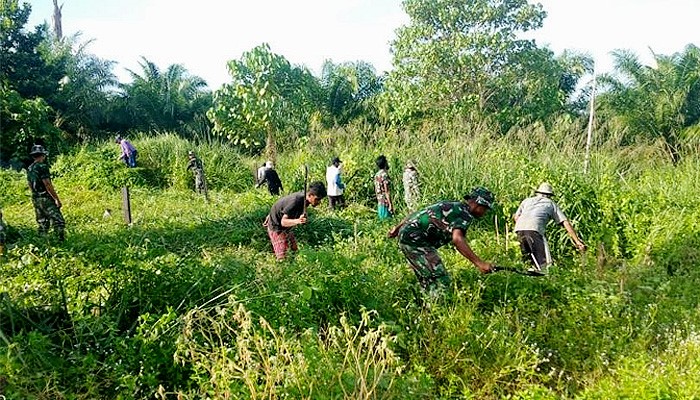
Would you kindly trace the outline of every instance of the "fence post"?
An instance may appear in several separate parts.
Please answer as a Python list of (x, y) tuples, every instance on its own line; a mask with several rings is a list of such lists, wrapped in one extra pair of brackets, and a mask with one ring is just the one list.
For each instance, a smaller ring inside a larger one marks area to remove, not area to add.
[(130, 199), (129, 188), (125, 186), (122, 189), (122, 208), (125, 222), (129, 225), (133, 224), (132, 223), (131, 210)]

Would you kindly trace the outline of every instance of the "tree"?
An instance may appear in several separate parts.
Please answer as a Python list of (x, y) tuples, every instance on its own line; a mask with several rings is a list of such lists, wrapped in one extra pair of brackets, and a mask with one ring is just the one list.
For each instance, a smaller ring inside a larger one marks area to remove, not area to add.
[(185, 136), (193, 135), (192, 128), (198, 124), (198, 117), (203, 117), (211, 105), (211, 96), (205, 81), (197, 76), (190, 75), (182, 65), (178, 64), (171, 65), (162, 72), (154, 63), (143, 57), (140, 65), (142, 69), (141, 73), (128, 70), (132, 79), (132, 83), (120, 85), (123, 92), (121, 110), (123, 125), (142, 130), (163, 130), (177, 132)]
[(44, 144), (54, 151), (59, 144), (60, 131), (52, 124), (52, 110), (42, 98), (28, 99), (23, 98), (17, 91), (9, 87), (5, 83), (0, 81), (0, 128), (0, 165), (5, 166), (8, 162), (16, 167), (21, 167), (23, 162), (27, 161), (29, 151), (32, 145), (38, 143)]
[(87, 48), (91, 41), (79, 43), (79, 33), (70, 37), (64, 37), (62, 41), (55, 37), (48, 45), (45, 58), (61, 59), (66, 67), (65, 75), (59, 82), (58, 90), (46, 99), (56, 112), (55, 125), (64, 130), (70, 139), (82, 141), (98, 137), (107, 126), (110, 119), (109, 113), (111, 103), (114, 99), (118, 85), (118, 81), (112, 71), (115, 62), (102, 59), (88, 52)]
[(694, 45), (688, 45), (683, 52), (668, 56), (653, 54), (656, 67), (642, 65), (635, 53), (625, 50), (619, 50), (613, 53), (615, 58), (615, 73), (600, 77), (601, 85), (607, 91), (600, 96), (601, 117), (618, 122), (627, 132), (625, 142), (629, 142), (639, 137), (650, 139), (660, 138), (664, 140), (671, 159), (676, 163), (679, 159), (678, 143), (684, 129), (700, 123), (700, 49)]
[(0, 78), (19, 93), (24, 98), (48, 97), (58, 89), (59, 81), (64, 75), (65, 67), (62, 60), (55, 59), (53, 63), (48, 63), (42, 56), (40, 49), (42, 43), (49, 38), (47, 24), (37, 26), (33, 32), (27, 32), (24, 27), (27, 23), (31, 8), (26, 2), (21, 7), (16, 0), (5, 0), (0, 3), (0, 28)]
[(374, 105), (372, 101), (376, 95), (380, 93), (383, 87), (382, 78), (376, 75), (375, 69), (371, 64), (364, 62), (348, 62), (334, 65), (332, 61), (328, 60), (323, 64), (320, 81), (324, 94), (324, 110), (329, 120), (326, 124), (344, 125), (354, 119), (362, 117), (369, 118), (375, 113), (372, 109)]
[(223, 85), (214, 95), (214, 104), (208, 115), (214, 125), (214, 132), (225, 136), (235, 144), (254, 150), (260, 149), (265, 141), (268, 154), (273, 157), (279, 140), (283, 132), (295, 132), (302, 135), (308, 132), (310, 115), (319, 109), (321, 90), (316, 80), (306, 68), (292, 66), (283, 56), (271, 52), (269, 44), (263, 44), (243, 54), (240, 60), (232, 60), (227, 63), (232, 82)]
[(548, 122), (550, 116), (558, 115), (563, 112), (576, 113), (582, 111), (580, 103), (573, 102), (572, 96), (576, 91), (579, 80), (586, 74), (592, 72), (593, 62), (589, 56), (565, 52), (557, 58), (548, 48), (534, 48), (514, 56), (513, 66), (499, 76), (493, 78), (489, 85), (494, 86), (492, 100), (485, 105), (485, 113), (494, 116), (503, 131), (515, 125), (523, 126), (536, 121)]
[(529, 97), (526, 86), (515, 87), (522, 93), (514, 94), (512, 85), (517, 84), (522, 73), (533, 63), (540, 65), (547, 56), (538, 50), (533, 40), (518, 39), (522, 33), (541, 27), (546, 14), (540, 5), (530, 5), (527, 0), (403, 0), (403, 6), (410, 19), (409, 24), (398, 29), (396, 40), (392, 44), (394, 70), (389, 74), (385, 103), (390, 107), (392, 120), (400, 122), (424, 116), (475, 113), (480, 116), (504, 111), (506, 100), (520, 97), (520, 102)]
[(0, 1), (0, 145), (0, 164), (4, 165), (9, 161), (18, 167), (25, 158), (32, 144), (41, 143), (55, 150), (59, 145), (59, 130), (52, 125), (53, 111), (44, 99), (56, 91), (60, 79), (63, 75), (62, 59), (50, 64), (42, 56), (41, 45), (48, 37), (46, 24), (38, 27), (32, 32), (27, 32), (25, 28), (31, 8), (27, 3), (20, 6), (16, 0)]

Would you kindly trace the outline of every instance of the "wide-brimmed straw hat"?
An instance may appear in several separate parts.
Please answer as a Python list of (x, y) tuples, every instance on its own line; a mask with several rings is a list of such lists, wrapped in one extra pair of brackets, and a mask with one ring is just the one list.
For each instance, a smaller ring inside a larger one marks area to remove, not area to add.
[(538, 193), (552, 196), (554, 193), (552, 185), (546, 182), (542, 182), (539, 186), (535, 191), (535, 193)]

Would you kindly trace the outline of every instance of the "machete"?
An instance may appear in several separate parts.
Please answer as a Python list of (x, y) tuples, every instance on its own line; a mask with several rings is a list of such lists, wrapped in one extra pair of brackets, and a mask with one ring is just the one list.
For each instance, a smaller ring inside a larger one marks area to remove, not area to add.
[(492, 268), (492, 272), (501, 272), (499, 271), (510, 272), (527, 276), (544, 276), (543, 273), (531, 270), (524, 270), (513, 267), (506, 266), (494, 265)]

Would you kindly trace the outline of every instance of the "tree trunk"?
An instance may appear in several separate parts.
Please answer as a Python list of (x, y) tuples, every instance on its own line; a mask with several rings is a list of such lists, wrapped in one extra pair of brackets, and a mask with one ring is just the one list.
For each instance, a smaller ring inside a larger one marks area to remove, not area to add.
[(274, 134), (272, 129), (268, 129), (266, 140), (265, 154), (268, 160), (276, 162), (276, 153), (277, 151), (276, 146), (276, 142)]
[(53, 23), (54, 33), (56, 37), (56, 40), (60, 42), (62, 39), (62, 10), (63, 4), (60, 6), (58, 5), (57, 0), (53, 0), (54, 7), (53, 18)]

